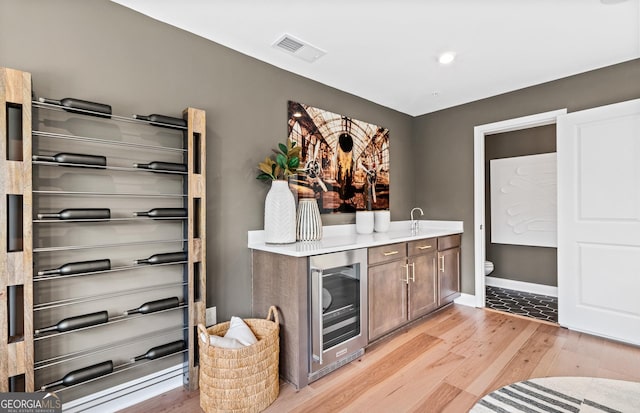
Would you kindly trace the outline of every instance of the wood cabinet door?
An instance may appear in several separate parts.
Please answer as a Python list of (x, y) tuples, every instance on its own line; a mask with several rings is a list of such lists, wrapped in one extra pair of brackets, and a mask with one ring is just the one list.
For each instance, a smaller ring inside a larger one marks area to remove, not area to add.
[(439, 307), (453, 301), (456, 297), (460, 296), (460, 248), (454, 248), (438, 252), (438, 271), (439, 293)]
[(410, 277), (408, 289), (408, 309), (409, 319), (412, 320), (430, 312), (438, 307), (438, 295), (436, 267), (436, 251), (430, 252), (432, 253), (417, 255), (409, 258), (410, 272)]
[(368, 272), (368, 290), (369, 294), (368, 298), (369, 312), (369, 341), (379, 337), (393, 330), (407, 321), (407, 285), (406, 281), (407, 273), (404, 261), (393, 261), (391, 262), (369, 267)]

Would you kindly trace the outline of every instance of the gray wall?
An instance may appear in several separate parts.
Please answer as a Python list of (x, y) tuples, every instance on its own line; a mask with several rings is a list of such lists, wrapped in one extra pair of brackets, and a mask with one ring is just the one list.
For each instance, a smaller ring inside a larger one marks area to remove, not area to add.
[(425, 214), (432, 219), (458, 219), (464, 221), (465, 229), (462, 244), (462, 289), (464, 293), (475, 294), (474, 279), (474, 153), (473, 130), (475, 126), (563, 108), (572, 112), (640, 97), (640, 58), (624, 63), (519, 90), (417, 117), (413, 126), (414, 139), (413, 154), (415, 161), (425, 166), (415, 170), (416, 190), (416, 204), (425, 208)]
[(553, 286), (557, 286), (557, 248), (551, 248), (519, 245), (499, 244), (491, 243), (491, 213), (490, 160), (504, 158), (556, 152), (556, 129), (554, 124), (544, 126), (490, 135), (485, 136), (485, 194), (486, 258), (494, 263), (496, 269), (489, 276), (494, 277)]
[[(111, 104), (116, 115), (157, 113), (180, 116), (183, 108), (190, 106), (207, 110), (208, 199), (207, 210), (208, 305), (218, 305), (218, 319), (227, 320), (231, 315), (248, 316), (251, 310), (251, 277), (250, 252), (247, 248), (247, 230), (262, 229), (264, 199), (269, 186), (256, 180), (256, 166), (287, 134), (287, 100), (298, 101), (387, 127), (391, 132), (391, 203), (392, 219), (404, 218), (414, 204), (413, 177), (411, 170), (411, 117), (271, 66), (204, 39), (162, 23), (105, 0), (93, 1), (62, 0), (50, 1), (24, 1), (0, 0), (0, 65), (33, 73), (34, 91), (40, 96), (56, 98), (73, 97)], [(354, 222), (354, 214), (322, 216), (325, 224)]]

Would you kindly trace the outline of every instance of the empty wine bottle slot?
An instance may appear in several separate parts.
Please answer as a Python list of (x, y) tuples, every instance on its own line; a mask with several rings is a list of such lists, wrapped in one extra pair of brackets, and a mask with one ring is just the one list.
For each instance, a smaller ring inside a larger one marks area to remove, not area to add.
[(175, 262), (184, 261), (188, 261), (188, 256), (186, 252), (183, 251), (179, 252), (165, 253), (159, 254), (155, 254), (146, 259), (141, 259), (135, 260), (135, 264), (161, 264)]
[(185, 217), (187, 216), (187, 210), (183, 208), (155, 208), (148, 211), (140, 212), (135, 212), (134, 215), (137, 216), (147, 217), (154, 218)]
[(37, 215), (39, 219), (56, 219), (63, 220), (86, 219), (91, 220), (106, 219), (110, 219), (110, 209), (106, 208), (84, 208), (80, 209), (64, 209), (57, 213), (40, 213)]
[(25, 392), (26, 389), (25, 374), (21, 374), (15, 376), (9, 377), (8, 390), (10, 392)]
[(187, 124), (186, 120), (179, 118), (162, 115), (156, 114), (152, 114), (147, 116), (143, 115), (133, 115), (133, 118), (150, 122), (152, 125), (170, 128), (174, 128), (177, 127), (181, 129), (186, 128)]
[(199, 302), (201, 299), (200, 279), (201, 275), (201, 263), (199, 262), (194, 262), (193, 265), (193, 284), (194, 298), (194, 302)]
[(103, 271), (111, 269), (111, 263), (110, 259), (102, 259), (96, 260), (67, 263), (57, 268), (38, 271), (38, 275), (66, 275), (99, 271)]
[(193, 168), (193, 174), (201, 174), (201, 157), (202, 151), (201, 147), (202, 143), (201, 138), (201, 134), (197, 132), (193, 132), (193, 146), (192, 150)]
[(14, 103), (8, 102), (6, 104), (6, 149), (7, 147), (6, 159), (13, 161), (23, 161), (23, 143), (22, 136), (23, 132), (22, 115), (22, 105)]
[(7, 286), (7, 304), (8, 326), (8, 342), (14, 342), (22, 340), (24, 335), (24, 290), (23, 285), (14, 285), (10, 286)]
[[(199, 353), (197, 345), (196, 345), (193, 352), (193, 367), (198, 367), (199, 365)], [(199, 335), (198, 328), (197, 326), (193, 326), (193, 334), (191, 340), (192, 343), (198, 343), (199, 341)]]
[(56, 324), (51, 326), (35, 330), (36, 335), (48, 332), (63, 332), (70, 331), (82, 328), (109, 322), (109, 316), (107, 311), (100, 311), (98, 312), (72, 317), (63, 319)]
[(153, 360), (159, 358), (182, 351), (186, 348), (186, 344), (184, 340), (179, 340), (173, 342), (154, 347), (148, 350), (145, 354), (134, 357), (131, 361), (136, 362), (145, 359), (149, 360)]
[(54, 162), (64, 164), (79, 165), (93, 167), (105, 167), (107, 163), (106, 157), (104, 156), (73, 153), (59, 153), (53, 156), (39, 155), (33, 155), (31, 160), (36, 161)]
[(192, 215), (193, 221), (193, 238), (197, 239), (200, 238), (200, 230), (201, 222), (200, 218), (201, 214), (201, 198), (193, 198), (193, 217)]
[(113, 362), (111, 360), (96, 364), (69, 372), (61, 379), (51, 383), (49, 383), (41, 387), (41, 390), (44, 391), (53, 387), (62, 386), (68, 387), (77, 384), (109, 374), (113, 372)]
[(72, 98), (65, 98), (58, 100), (40, 97), (39, 100), (40, 102), (59, 106), (66, 111), (74, 113), (79, 113), (106, 118), (110, 118), (112, 110), (110, 105), (83, 100)]
[(7, 194), (6, 204), (7, 206), (7, 252), (17, 252), (23, 250), (23, 196), (19, 195)]
[(180, 304), (178, 297), (170, 297), (172, 298), (167, 298), (149, 302), (147, 302), (135, 309), (129, 310), (124, 313), (125, 315), (140, 314), (146, 314), (164, 310), (178, 307)]
[(162, 162), (154, 161), (147, 164), (143, 164), (137, 163), (133, 165), (136, 168), (143, 169), (147, 169), (152, 171), (160, 173), (169, 171), (170, 172), (187, 172), (187, 165), (178, 163)]

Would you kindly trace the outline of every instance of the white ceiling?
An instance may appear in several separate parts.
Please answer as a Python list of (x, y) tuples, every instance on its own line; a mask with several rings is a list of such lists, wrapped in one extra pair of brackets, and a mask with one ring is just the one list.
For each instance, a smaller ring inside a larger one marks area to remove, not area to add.
[[(151, 17), (188, 31), (278, 67), (410, 115), (419, 115), (640, 57), (640, 0), (294, 0), (111, 0)], [(286, 33), (326, 51), (325, 55), (312, 64), (272, 47), (273, 43)], [(452, 50), (458, 56), (453, 64), (444, 67), (437, 62), (438, 54)]]

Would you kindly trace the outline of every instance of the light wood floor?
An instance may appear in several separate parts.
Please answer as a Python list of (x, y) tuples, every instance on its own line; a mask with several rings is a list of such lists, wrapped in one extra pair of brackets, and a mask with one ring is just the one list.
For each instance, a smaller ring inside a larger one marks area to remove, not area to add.
[[(440, 412), (465, 413), (483, 395), (509, 383), (529, 378), (553, 376), (587, 376), (636, 381), (640, 382), (640, 348), (635, 347), (564, 329), (557, 326), (492, 311), (454, 305), (426, 319), (418, 322), (369, 348), (363, 357), (298, 391), (290, 385), (282, 383), (279, 397), (265, 412), (271, 413), (292, 412)], [(177, 389), (124, 410), (129, 413), (164, 412), (200, 412), (198, 393)]]

